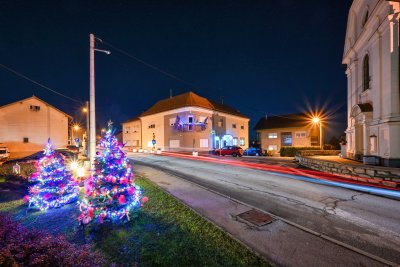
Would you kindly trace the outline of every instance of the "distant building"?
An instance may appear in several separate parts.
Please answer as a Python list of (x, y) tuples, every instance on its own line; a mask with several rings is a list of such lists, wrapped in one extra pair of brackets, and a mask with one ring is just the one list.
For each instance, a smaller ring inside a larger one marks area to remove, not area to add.
[(273, 154), (279, 153), (280, 149), (285, 146), (302, 147), (310, 147), (314, 146), (319, 149), (320, 145), (320, 135), (319, 126), (311, 123), (311, 115), (304, 113), (297, 114), (291, 114), (276, 116), (271, 116), (263, 117), (259, 120), (254, 128), (257, 134), (257, 140), (260, 144), (262, 151), (268, 151)]
[(1, 146), (7, 146), (11, 152), (24, 151), (37, 151), (43, 149), (49, 137), (55, 148), (67, 146), (69, 129), (68, 130), (69, 121), (72, 117), (35, 96), (34, 96), (2, 106), (0, 108), (0, 140)]
[(400, 3), (395, 1), (377, 0), (354, 0), (349, 11), (343, 58), (343, 64), (347, 65), (346, 73), (348, 81), (347, 88), (347, 95), (348, 125), (346, 131), (347, 146), (346, 153), (348, 158), (362, 160), (366, 163), (381, 164), (387, 166), (400, 166), (400, 106), (399, 67), (399, 21)]
[(142, 137), (141, 139), (142, 134), (141, 125), (141, 121), (139, 117), (135, 117), (123, 123), (122, 140), (126, 147), (139, 149), (142, 148)]
[(158, 102), (138, 117), (130, 120), (123, 123), (123, 140), (127, 147), (149, 149), (153, 148), (153, 140), (155, 140), (154, 148), (170, 151), (205, 151), (229, 145), (235, 145), (248, 148), (249, 118), (238, 111), (226, 105), (220, 104), (197, 95), (192, 92), (184, 94), (158, 101)]

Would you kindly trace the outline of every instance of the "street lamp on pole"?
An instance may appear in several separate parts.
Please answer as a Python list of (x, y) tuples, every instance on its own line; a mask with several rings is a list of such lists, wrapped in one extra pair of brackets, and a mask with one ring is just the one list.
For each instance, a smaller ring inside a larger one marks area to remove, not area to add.
[(320, 145), (320, 149), (323, 150), (324, 146), (323, 148), (323, 143), (322, 122), (320, 118), (318, 117), (313, 117), (312, 119), (312, 123), (315, 124), (319, 124), (319, 137)]
[[(95, 72), (94, 55), (94, 51), (99, 51), (108, 54), (112, 53), (110, 51), (97, 49), (95, 48), (95, 38), (94, 34), (90, 34), (90, 105), (90, 109), (89, 114), (90, 112), (90, 117), (89, 121), (90, 125), (89, 130), (90, 136), (89, 141), (90, 139), (90, 147), (89, 151), (91, 167), (92, 169), (94, 165), (94, 159), (96, 152), (96, 132), (95, 127), (96, 129), (95, 120)], [(96, 39), (98, 39), (101, 43), (101, 39), (97, 38)]]
[(86, 134), (85, 147), (86, 155), (89, 159), (90, 158), (89, 145), (89, 131), (90, 133), (89, 124), (89, 101), (87, 101), (86, 100), (85, 105), (82, 110), (83, 113), (86, 113)]

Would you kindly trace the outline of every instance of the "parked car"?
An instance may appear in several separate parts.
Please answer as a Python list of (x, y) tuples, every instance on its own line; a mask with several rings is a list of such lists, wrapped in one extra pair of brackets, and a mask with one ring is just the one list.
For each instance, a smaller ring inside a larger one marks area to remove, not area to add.
[(231, 155), (234, 157), (240, 156), (239, 157), (243, 156), (244, 151), (243, 150), (241, 147), (233, 146), (227, 146), (220, 149), (215, 150), (215, 155), (219, 155), (223, 156), (227, 155)]
[(249, 156), (262, 156), (262, 152), (260, 148), (250, 147), (244, 150), (244, 155)]
[(0, 160), (6, 160), (10, 155), (9, 151), (7, 147), (0, 147)]

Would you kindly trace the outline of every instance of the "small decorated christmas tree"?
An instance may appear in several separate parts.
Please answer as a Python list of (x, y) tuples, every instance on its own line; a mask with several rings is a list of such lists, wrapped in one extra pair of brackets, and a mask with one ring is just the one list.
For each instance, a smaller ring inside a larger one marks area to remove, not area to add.
[(44, 210), (51, 208), (57, 208), (69, 203), (76, 201), (78, 198), (78, 193), (77, 184), (72, 179), (71, 175), (65, 166), (63, 160), (59, 154), (55, 152), (49, 139), (44, 151), (44, 155), (35, 165), (37, 172), (31, 175), (30, 179), (37, 184), (29, 188), (30, 195), (23, 197), (25, 201), (29, 202), (29, 208)]
[(147, 201), (147, 197), (141, 197), (142, 191), (140, 187), (134, 183), (134, 178), (133, 169), (127, 158), (122, 150), (122, 146), (118, 141), (113, 133), (111, 121), (109, 122), (108, 127), (103, 137), (100, 142), (99, 147), (95, 161), (95, 168), (90, 179), (85, 182), (85, 192), (86, 198), (80, 202), (80, 209), (82, 212), (78, 219), (85, 225), (92, 220), (101, 223), (106, 220), (113, 222), (130, 220), (130, 212), (137, 210), (142, 204)]

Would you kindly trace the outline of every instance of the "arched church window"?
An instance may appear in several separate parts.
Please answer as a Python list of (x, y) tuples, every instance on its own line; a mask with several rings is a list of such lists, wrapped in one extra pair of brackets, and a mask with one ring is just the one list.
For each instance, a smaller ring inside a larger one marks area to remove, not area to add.
[(370, 80), (369, 63), (369, 56), (367, 53), (364, 57), (363, 62), (363, 91), (370, 89)]

